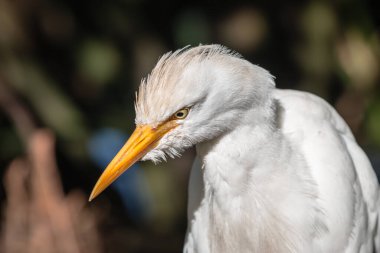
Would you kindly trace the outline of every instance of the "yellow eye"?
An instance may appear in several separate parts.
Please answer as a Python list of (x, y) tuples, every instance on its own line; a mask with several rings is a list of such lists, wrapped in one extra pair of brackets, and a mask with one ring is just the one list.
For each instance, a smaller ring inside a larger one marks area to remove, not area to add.
[(189, 112), (189, 108), (184, 108), (176, 112), (173, 116), (174, 119), (185, 119), (187, 116)]

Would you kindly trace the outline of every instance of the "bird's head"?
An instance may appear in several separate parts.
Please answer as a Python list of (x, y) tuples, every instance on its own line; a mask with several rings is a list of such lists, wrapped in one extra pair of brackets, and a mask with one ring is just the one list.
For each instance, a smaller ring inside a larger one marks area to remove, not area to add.
[(159, 61), (149, 76), (143, 80), (140, 86), (135, 105), (136, 115), (136, 128), (128, 141), (111, 162), (100, 177), (91, 194), (90, 201), (97, 196), (119, 176), (133, 164), (139, 160), (150, 160), (158, 162), (167, 156), (172, 157), (178, 156), (187, 148), (199, 143), (212, 139), (236, 126), (246, 119), (246, 111), (264, 107), (274, 86), (273, 78), (267, 71), (244, 60), (239, 55), (220, 45), (209, 45), (182, 49), (174, 52), (165, 54)]

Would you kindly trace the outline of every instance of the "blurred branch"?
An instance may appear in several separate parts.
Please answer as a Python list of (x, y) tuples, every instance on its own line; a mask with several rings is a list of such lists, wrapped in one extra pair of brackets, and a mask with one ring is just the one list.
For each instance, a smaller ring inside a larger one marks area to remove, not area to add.
[(24, 253), (27, 245), (26, 236), (28, 229), (28, 217), (29, 209), (27, 189), (25, 184), (29, 172), (27, 167), (28, 165), (26, 161), (22, 159), (17, 159), (11, 163), (11, 164), (5, 175), (4, 184), (7, 197), (7, 208), (5, 209), (4, 216), (6, 217), (6, 221), (3, 226), (3, 233), (1, 242), (3, 246), (2, 252), (11, 253)]
[(12, 121), (27, 149), (27, 159), (19, 158), (12, 162), (6, 173), (4, 184), (7, 196), (7, 201), (4, 212), (5, 216), (3, 229), (0, 240), (2, 244), (1, 252), (10, 253), (36, 252), (43, 253), (57, 252), (64, 253), (79, 253), (90, 252), (97, 253), (102, 251), (97, 228), (96, 216), (89, 210), (85, 210), (86, 199), (82, 195), (77, 193), (65, 196), (62, 187), (57, 167), (54, 148), (55, 144), (54, 137), (51, 131), (37, 129), (30, 112), (17, 96), (0, 79), (0, 107)]
[[(31, 188), (32, 196), (31, 215), (35, 217), (31, 221), (31, 243), (28, 248), (30, 252), (54, 252), (45, 248), (45, 241), (47, 240), (54, 243), (53, 247), (59, 249), (59, 252), (76, 253), (80, 252), (78, 244), (75, 237), (75, 233), (69, 211), (64, 199), (62, 189), (57, 172), (54, 156), (54, 139), (52, 134), (45, 130), (38, 130), (31, 138), (29, 144), (29, 154), (32, 167), (34, 170), (31, 177)], [(41, 240), (40, 237), (42, 230), (45, 240)]]
[(27, 108), (22, 103), (13, 93), (7, 86), (1, 78), (0, 80), (0, 105), (1, 109), (5, 112), (12, 121), (20, 137), (25, 145), (27, 144), (29, 137), (36, 127), (31, 115)]

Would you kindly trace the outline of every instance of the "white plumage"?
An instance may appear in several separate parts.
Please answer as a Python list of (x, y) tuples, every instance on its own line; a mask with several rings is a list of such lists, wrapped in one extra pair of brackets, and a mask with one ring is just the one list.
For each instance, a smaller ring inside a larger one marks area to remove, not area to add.
[(331, 106), (319, 97), (303, 92), (276, 89), (271, 75), (265, 70), (246, 61), (238, 55), (219, 45), (188, 48), (167, 54), (161, 59), (151, 74), (141, 85), (136, 103), (136, 131), (99, 180), (90, 198), (95, 197), (133, 163), (139, 159), (159, 161), (167, 155), (176, 156), (188, 147), (196, 145), (197, 159), (192, 169), (189, 187), (188, 226), (184, 249), (185, 253), (262, 252), (313, 252), (317, 253), (356, 252), (367, 253), (380, 252), (379, 223), (379, 188), (376, 176), (367, 157), (357, 144), (347, 125)]

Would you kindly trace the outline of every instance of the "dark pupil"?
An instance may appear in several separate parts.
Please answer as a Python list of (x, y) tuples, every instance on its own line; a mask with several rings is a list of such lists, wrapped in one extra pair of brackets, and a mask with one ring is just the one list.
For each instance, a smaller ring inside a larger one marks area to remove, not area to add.
[(184, 115), (184, 113), (182, 112), (177, 112), (177, 115), (175, 116), (179, 117), (183, 117)]

